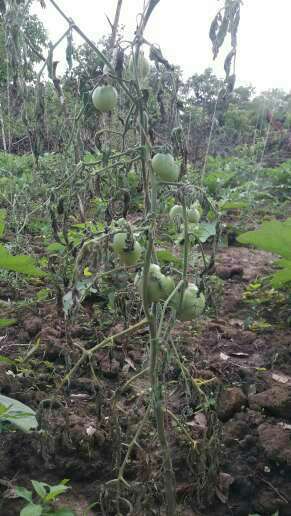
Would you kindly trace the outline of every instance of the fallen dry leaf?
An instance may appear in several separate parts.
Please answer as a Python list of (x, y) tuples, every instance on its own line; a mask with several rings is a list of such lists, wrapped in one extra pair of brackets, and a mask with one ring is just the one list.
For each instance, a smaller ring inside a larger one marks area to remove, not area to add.
[(291, 381), (291, 378), (283, 374), (279, 374), (273, 373), (272, 375), (272, 379), (278, 382), (285, 384)]

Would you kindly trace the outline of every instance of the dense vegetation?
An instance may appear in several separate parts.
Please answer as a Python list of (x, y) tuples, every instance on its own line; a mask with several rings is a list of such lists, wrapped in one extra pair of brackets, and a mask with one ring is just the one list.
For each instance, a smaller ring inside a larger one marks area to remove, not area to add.
[[(0, 378), (0, 513), (6, 516), (72, 515), (119, 515), (288, 516), (291, 505), (288, 477), (291, 465), (290, 432), (290, 351), (289, 347), (291, 259), (291, 171), (290, 94), (274, 89), (259, 94), (251, 87), (236, 87), (235, 64), (241, 0), (227, 0), (214, 19), (209, 32), (214, 58), (223, 50), (226, 37), (231, 39), (231, 50), (225, 58), (225, 77), (219, 80), (210, 68), (185, 80), (179, 67), (169, 62), (161, 49), (144, 39), (144, 32), (160, 0), (150, 0), (140, 16), (133, 42), (124, 41), (118, 25), (122, 0), (118, 1), (112, 32), (94, 44), (53, 0), (57, 15), (68, 21), (68, 28), (58, 42), (50, 42), (42, 24), (31, 12), (32, 1), (0, 0)], [(61, 77), (53, 51), (65, 41), (66, 70)], [(75, 47), (74, 34), (82, 36), (84, 43)]]

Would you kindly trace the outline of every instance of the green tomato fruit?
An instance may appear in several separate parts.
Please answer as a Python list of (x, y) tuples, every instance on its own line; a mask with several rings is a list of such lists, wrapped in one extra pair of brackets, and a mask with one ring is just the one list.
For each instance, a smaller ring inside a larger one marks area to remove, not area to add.
[[(151, 303), (155, 302), (156, 303), (167, 298), (170, 294), (174, 288), (174, 282), (172, 278), (166, 276), (161, 272), (160, 267), (156, 264), (151, 264), (149, 271), (149, 277), (148, 281), (147, 290), (149, 301)], [(136, 275), (135, 284), (142, 296), (143, 282), (143, 273)]]
[(170, 220), (173, 221), (177, 220), (178, 219), (183, 219), (183, 207), (180, 205), (174, 205), (171, 209), (169, 213)]
[(166, 300), (170, 295), (174, 289), (175, 287), (174, 279), (170, 276), (167, 276), (163, 275), (162, 284), (162, 288), (163, 292), (162, 299)]
[(188, 219), (190, 223), (199, 223), (200, 219), (200, 213), (198, 209), (193, 205), (188, 209), (187, 210)]
[(152, 166), (153, 170), (158, 177), (163, 181), (168, 182), (177, 182), (179, 175), (179, 168), (172, 155), (170, 154), (166, 154), (158, 153), (153, 157), (152, 162)]
[[(148, 77), (150, 70), (150, 66), (148, 61), (144, 55), (143, 52), (140, 52), (138, 62), (138, 67), (137, 71), (139, 80), (143, 81)], [(132, 56), (129, 61), (128, 69), (128, 73), (129, 79), (133, 80), (135, 79), (135, 75), (134, 60)]]
[(134, 240), (133, 244), (133, 248), (130, 248), (128, 244), (128, 233), (117, 233), (113, 239), (113, 249), (115, 253), (119, 258), (121, 263), (129, 266), (134, 265), (138, 262), (140, 258), (142, 253), (142, 249), (139, 243)]
[(94, 89), (92, 96), (92, 100), (95, 108), (101, 112), (108, 112), (112, 111), (116, 108), (117, 104), (118, 95), (116, 89), (110, 85), (102, 85), (104, 86), (99, 86)]
[[(205, 308), (205, 298), (202, 292), (198, 297), (198, 287), (194, 284), (189, 284), (184, 293), (181, 306), (177, 314), (177, 318), (181, 321), (190, 321), (200, 316)], [(175, 302), (176, 308), (179, 308), (180, 296), (175, 297)]]
[(160, 268), (161, 267), (157, 264), (151, 264), (149, 270), (149, 275), (152, 276), (160, 276), (162, 274)]

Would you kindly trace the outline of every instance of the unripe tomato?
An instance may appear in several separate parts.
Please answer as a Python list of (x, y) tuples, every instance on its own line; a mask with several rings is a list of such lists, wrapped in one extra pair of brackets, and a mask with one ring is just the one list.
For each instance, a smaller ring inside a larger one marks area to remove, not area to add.
[(169, 213), (170, 220), (173, 221), (177, 220), (178, 219), (183, 219), (183, 207), (180, 205), (174, 205), (171, 209)]
[(162, 279), (163, 289), (163, 295), (162, 299), (166, 300), (170, 295), (174, 289), (175, 287), (174, 279), (170, 276), (163, 275), (163, 281)]
[(160, 268), (161, 267), (157, 264), (151, 264), (149, 270), (149, 274), (152, 276), (160, 276), (158, 275), (162, 274)]
[(200, 219), (200, 213), (198, 209), (193, 205), (187, 210), (187, 213), (188, 219), (190, 223), (199, 223)]
[(128, 233), (117, 233), (113, 239), (113, 248), (115, 253), (119, 258), (121, 263), (128, 266), (135, 265), (139, 260), (142, 252), (142, 248), (138, 242), (134, 240), (133, 244), (133, 248), (130, 249), (128, 246)]
[(162, 181), (171, 182), (177, 182), (179, 175), (179, 168), (172, 155), (170, 154), (166, 154), (158, 153), (153, 157), (152, 162), (152, 166), (153, 170), (159, 177)]
[(117, 104), (117, 99), (118, 97), (116, 89), (110, 85), (102, 85), (104, 86), (99, 86), (94, 89), (92, 96), (92, 100), (94, 105), (96, 109), (102, 112), (109, 112), (114, 110)]
[[(148, 76), (149, 75), (150, 67), (148, 60), (144, 56), (143, 52), (140, 52), (138, 62), (138, 70), (137, 68), (138, 77), (141, 81), (145, 80)], [(131, 57), (129, 62), (128, 69), (128, 75), (131, 80), (135, 79), (134, 59)]]
[[(190, 321), (200, 316), (205, 308), (205, 298), (202, 292), (198, 297), (198, 287), (194, 284), (189, 284), (184, 292), (181, 306), (177, 313), (177, 318), (181, 321)], [(179, 309), (180, 298), (179, 294), (175, 299), (175, 307)]]
[[(156, 303), (167, 298), (173, 290), (174, 286), (174, 282), (172, 278), (164, 275), (161, 271), (159, 266), (155, 264), (150, 264), (149, 275), (147, 289), (148, 296), (150, 303), (154, 302)], [(141, 295), (142, 295), (143, 285), (143, 275), (136, 275), (135, 283)]]

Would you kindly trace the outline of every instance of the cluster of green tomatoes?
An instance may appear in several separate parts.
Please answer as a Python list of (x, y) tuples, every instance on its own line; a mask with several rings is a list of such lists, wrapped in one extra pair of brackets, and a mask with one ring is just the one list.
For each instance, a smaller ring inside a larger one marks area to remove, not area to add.
[[(116, 224), (121, 229), (115, 233), (113, 239), (113, 249), (115, 254), (123, 265), (128, 266), (135, 266), (139, 261), (142, 254), (142, 247), (136, 239), (128, 223), (122, 219)], [(203, 312), (205, 305), (205, 298), (203, 293), (199, 293), (198, 287), (191, 282), (184, 291), (182, 299), (179, 290), (172, 296), (170, 304), (176, 311), (177, 318), (182, 321), (189, 321), (195, 319)], [(174, 279), (170, 276), (163, 274), (158, 264), (152, 263), (149, 269), (148, 279), (146, 287), (146, 293), (149, 303), (156, 303), (162, 302), (168, 299), (175, 288), (175, 284)], [(168, 153), (157, 153), (151, 160), (152, 169), (155, 175), (160, 181), (172, 183), (178, 181), (179, 175), (179, 166), (172, 155)], [(92, 95), (92, 100), (94, 105), (97, 110), (103, 113), (112, 111), (116, 108), (118, 97), (116, 89), (110, 85), (102, 85), (95, 88)], [(187, 217), (190, 223), (198, 223), (200, 219), (199, 205), (192, 205), (187, 211)], [(179, 205), (175, 205), (171, 210), (169, 215), (171, 220), (183, 219), (183, 208)], [(135, 285), (142, 296), (143, 294), (143, 270), (135, 276)]]
[[(142, 247), (134, 236), (130, 225), (122, 219), (116, 223), (120, 228), (120, 232), (116, 232), (113, 237), (113, 249), (121, 264), (128, 266), (133, 266), (139, 263), (142, 253)], [(179, 290), (174, 294), (169, 304), (176, 310), (177, 318), (182, 321), (190, 321), (200, 316), (204, 309), (205, 305), (205, 298), (203, 293), (199, 293), (197, 285), (190, 283), (184, 291), (182, 300)], [(146, 295), (150, 303), (159, 303), (167, 300), (175, 288), (175, 282), (172, 276), (163, 274), (158, 264), (152, 263), (149, 269), (148, 279), (146, 287)], [(143, 295), (143, 270), (135, 276), (135, 284), (141, 296)]]

